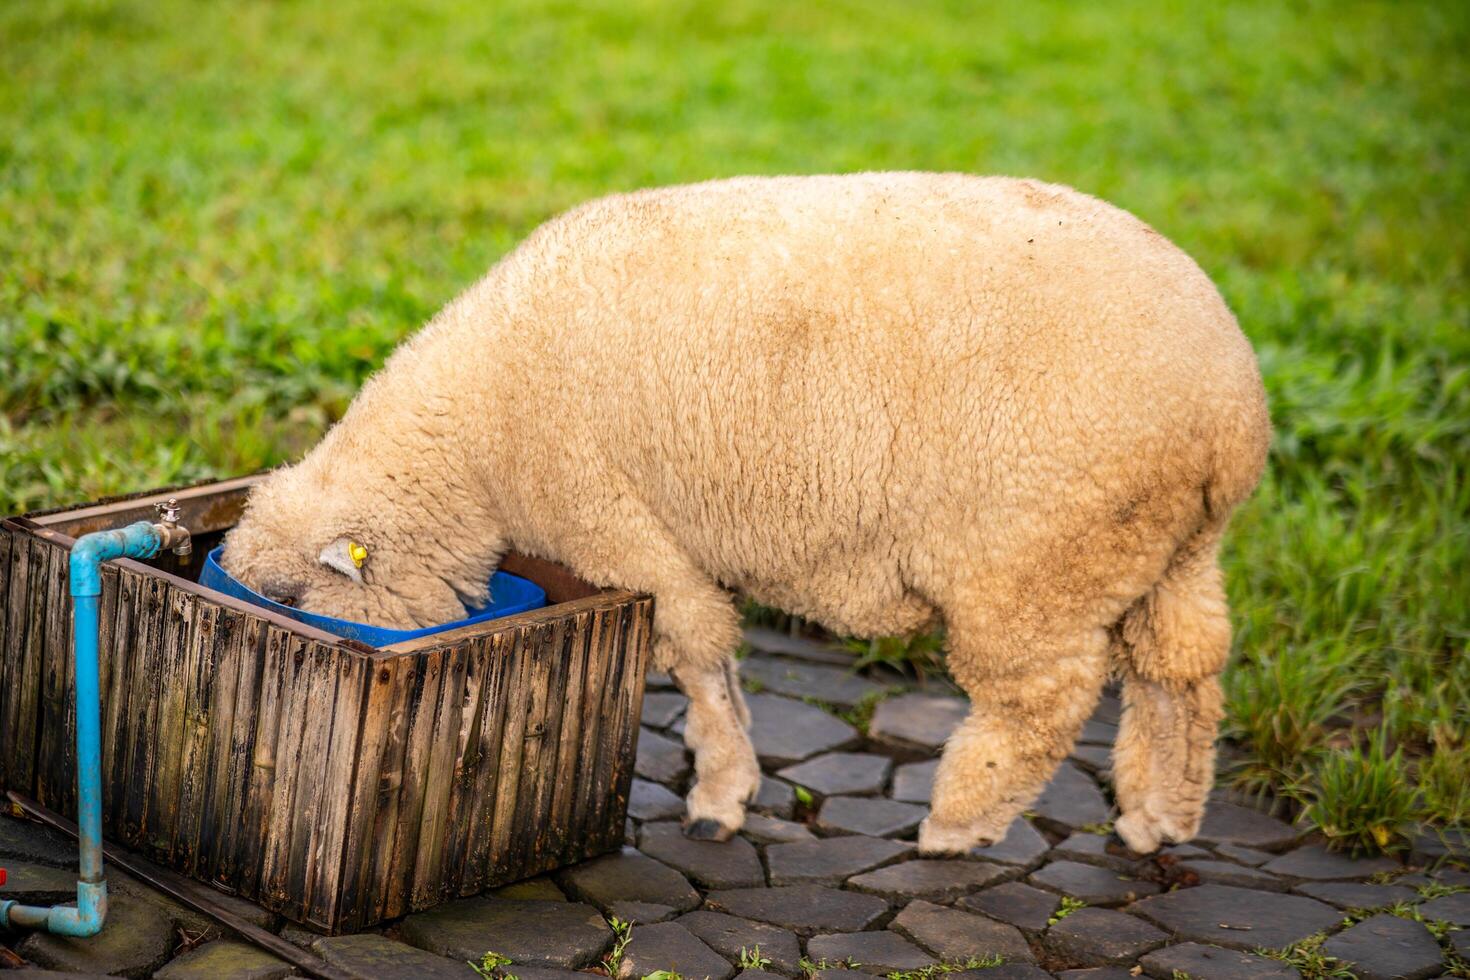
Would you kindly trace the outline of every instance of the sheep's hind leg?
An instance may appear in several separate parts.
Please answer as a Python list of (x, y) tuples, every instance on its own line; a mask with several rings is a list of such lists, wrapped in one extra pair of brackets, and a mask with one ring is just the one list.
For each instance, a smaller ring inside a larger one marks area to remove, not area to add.
[(747, 731), (749, 718), (732, 661), (714, 666), (676, 666), (672, 673), (677, 684), (690, 699), (686, 717), (685, 742), (695, 755), (696, 780), (688, 795), (685, 831), (687, 837), (706, 840), (727, 840), (744, 824), (745, 805), (759, 787), (760, 772)]
[(1123, 678), (1124, 713), (1113, 754), (1115, 790), (1122, 813), (1114, 827), (1132, 851), (1152, 853), (1162, 842), (1186, 842), (1197, 833), (1214, 779), (1215, 737), (1223, 711), (1219, 675), (1229, 654), (1230, 634), (1226, 602), (1212, 543), (1175, 561), (1161, 582), (1124, 615), (1117, 633), (1115, 663)]
[[(1107, 639), (1104, 631), (1051, 624), (1044, 633), (1019, 629), (977, 629), (949, 616), (951, 669), (971, 699), (971, 712), (947, 741), (936, 776), (931, 813), (919, 830), (919, 850), (925, 853), (960, 853), (1001, 840), (1016, 817), (1034, 801), (1069, 750), (1097, 700), (1105, 678)], [(1048, 617), (1027, 615), (1020, 619), (1044, 623)]]

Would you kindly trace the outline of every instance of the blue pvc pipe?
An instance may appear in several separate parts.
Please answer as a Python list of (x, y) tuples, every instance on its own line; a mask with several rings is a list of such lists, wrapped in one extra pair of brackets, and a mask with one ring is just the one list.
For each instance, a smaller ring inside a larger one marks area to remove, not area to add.
[(0, 899), (0, 926), (31, 927), (67, 936), (88, 937), (100, 932), (107, 913), (107, 892), (103, 872), (101, 813), (102, 809), (98, 628), (101, 587), (100, 564), (117, 557), (154, 558), (163, 544), (158, 527), (143, 520), (123, 529), (85, 534), (72, 545), (69, 564), (71, 593), (74, 603), (74, 640), (78, 791), (79, 869), (76, 906), (29, 906)]

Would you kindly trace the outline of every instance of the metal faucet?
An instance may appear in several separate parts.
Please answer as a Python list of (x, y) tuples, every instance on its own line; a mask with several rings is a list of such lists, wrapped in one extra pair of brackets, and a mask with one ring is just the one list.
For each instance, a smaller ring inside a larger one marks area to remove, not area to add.
[(170, 550), (186, 564), (192, 554), (192, 539), (189, 530), (177, 522), (181, 511), (177, 498), (170, 497), (166, 502), (155, 504), (155, 508), (161, 520), (153, 525), (160, 537), (161, 547)]

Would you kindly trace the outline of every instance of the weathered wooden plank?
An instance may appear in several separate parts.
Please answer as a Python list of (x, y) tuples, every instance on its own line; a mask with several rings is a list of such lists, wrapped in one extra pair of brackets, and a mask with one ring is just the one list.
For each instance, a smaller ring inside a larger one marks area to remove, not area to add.
[(414, 691), (408, 705), (409, 719), (401, 776), (396, 826), (393, 842), (393, 864), (388, 879), (385, 905), (386, 917), (395, 917), (409, 910), (417, 855), (417, 845), (424, 813), (424, 803), (434, 729), (444, 677), (445, 651), (437, 650), (424, 655)]
[(244, 848), (240, 838), (247, 830), (248, 810), (254, 767), (256, 741), (260, 733), (262, 693), (268, 642), (268, 628), (263, 620), (237, 612), (234, 616), (232, 650), (237, 651), (236, 674), (235, 720), (230, 731), (228, 759), (225, 763), (224, 792), (221, 802), (219, 823), (221, 828), (209, 867), (215, 882), (249, 896), (253, 891), (245, 886), (240, 861)]
[[(21, 626), (9, 617), (10, 589), (13, 579), (12, 567), (13, 533), (6, 527), (0, 524), (0, 792), (8, 786), (8, 776), (14, 744), (14, 734), (7, 724), (10, 717), (10, 704), (15, 696), (10, 675), (11, 665), (8, 656), (10, 631)], [(18, 587), (25, 588), (23, 582)]]
[(157, 721), (154, 750), (154, 771), (145, 823), (145, 834), (150, 852), (164, 862), (171, 856), (178, 823), (188, 702), (197, 679), (191, 675), (190, 660), (196, 646), (198, 619), (196, 598), (181, 590), (167, 588), (164, 596), (165, 616), (158, 661), (157, 698)]
[(336, 715), (335, 708), (339, 678), (334, 649), (314, 643), (306, 646), (296, 683), (307, 687), (301, 709), (308, 714), (303, 723), (295, 776), (295, 788), (285, 831), (285, 860), (278, 877), (282, 903), (279, 907), (283, 914), (298, 921), (303, 920), (310, 891), (311, 852), (317, 842), (316, 836)]
[(608, 612), (607, 628), (604, 632), (605, 680), (600, 695), (599, 715), (602, 719), (603, 733), (598, 742), (594, 778), (589, 792), (592, 800), (593, 825), (581, 843), (586, 855), (596, 854), (605, 847), (613, 815), (610, 797), (615, 767), (621, 750), (619, 727), (625, 660), (622, 653), (626, 624), (620, 609)]
[(543, 631), (538, 639), (547, 659), (547, 688), (542, 716), (534, 797), (529, 806), (529, 815), (523, 847), (523, 867), (530, 871), (544, 870), (555, 865), (555, 857), (550, 857), (552, 840), (557, 836), (551, 820), (555, 786), (560, 774), (556, 766), (559, 756), (561, 731), (567, 714), (577, 709), (568, 705), (565, 698), (571, 657), (567, 620), (559, 620)]
[(364, 876), (369, 885), (364, 891), (362, 906), (366, 909), (365, 920), (376, 921), (391, 917), (388, 911), (396, 856), (395, 850), (403, 799), (402, 785), (407, 756), (413, 705), (423, 688), (426, 663), (419, 657), (383, 661), (380, 670), (386, 667), (392, 671), (387, 733), (383, 748), (381, 769), (376, 792), (375, 813), (367, 852), (369, 864)]
[(365, 658), (329, 649), (337, 679), (336, 695), (332, 711), (333, 725), (322, 781), (323, 787), (303, 875), (306, 884), (304, 914), (306, 920), (327, 929), (334, 929), (342, 902), (345, 853), (351, 796), (350, 790), (358, 763), (362, 734), (360, 725), (374, 665)]
[(482, 737), (486, 716), (486, 699), (493, 695), (496, 665), (490, 659), (490, 643), (483, 637), (466, 642), (466, 675), (452, 789), (446, 816), (446, 838), (443, 862), (445, 870), (444, 891), (447, 896), (459, 895), (474, 872), (469, 866), (469, 844), (478, 805), (475, 793), (480, 772), (488, 765)]
[(449, 802), (453, 790), (454, 772), (460, 733), (468, 653), (463, 643), (444, 653), (443, 677), (428, 760), (411, 891), (411, 906), (416, 909), (429, 907), (443, 898), (445, 871), (443, 864)]
[(484, 647), (489, 679), (483, 701), (478, 750), (478, 768), (465, 816), (468, 826), (465, 863), (466, 867), (460, 886), (460, 895), (471, 894), (486, 887), (493, 871), (490, 854), (499, 773), (504, 745), (504, 727), (511, 686), (518, 675), (520, 664), (513, 655), (515, 639), (512, 631), (500, 631), (485, 638)]
[(104, 661), (108, 683), (102, 723), (103, 811), (107, 830), (115, 834), (124, 805), (125, 781), (121, 778), (126, 769), (130, 729), (129, 716), (132, 677), (135, 673), (133, 655), (133, 635), (136, 628), (141, 577), (107, 564), (104, 575), (110, 575), (115, 589), (115, 603), (112, 617), (112, 634)]
[(529, 654), (530, 630), (518, 629), (515, 634), (513, 646), (508, 654), (516, 666), (516, 678), (510, 688), (515, 694), (509, 698), (501, 734), (502, 742), (494, 799), (487, 874), (487, 883), (496, 883), (508, 880), (513, 873), (512, 850), (514, 840), (517, 797), (523, 774), (522, 762), (529, 711), (525, 696), (532, 675), (532, 658)]
[[(121, 822), (117, 830), (124, 842), (139, 849), (146, 849), (145, 822), (156, 763), (155, 758), (158, 746), (158, 715), (162, 649), (161, 636), (166, 615), (165, 604), (166, 584), (151, 576), (138, 575), (133, 632), (128, 646), (133, 672), (130, 683), (127, 725), (127, 755), (122, 776), (126, 782), (121, 794)], [(137, 575), (127, 569), (122, 574)]]
[(623, 638), (618, 647), (617, 656), (623, 666), (622, 697), (618, 712), (619, 745), (613, 768), (610, 811), (604, 825), (603, 850), (610, 850), (620, 845), (624, 834), (624, 825), (632, 780), (651, 636), (651, 601), (645, 599), (622, 609), (625, 625)]
[(304, 804), (309, 804), (314, 780), (312, 774), (302, 775), (302, 765), (314, 766), (329, 736), (330, 718), (322, 702), (330, 703), (330, 688), (324, 689), (320, 673), (315, 670), (312, 644), (291, 634), (284, 654), (272, 797), (263, 837), (259, 900), (273, 910), (291, 907), (290, 851), (299, 791)]
[(204, 759), (203, 774), (197, 796), (198, 818), (192, 825), (194, 852), (184, 871), (190, 875), (208, 879), (212, 876), (226, 822), (234, 824), (237, 814), (223, 808), (229, 796), (233, 733), (244, 622), (243, 616), (225, 607), (216, 607), (211, 621), (207, 653), (201, 650), (201, 658), (209, 664), (210, 676), (202, 753)]
[(582, 707), (582, 730), (576, 768), (571, 775), (573, 782), (573, 811), (569, 823), (568, 860), (573, 860), (582, 854), (582, 842), (592, 829), (595, 815), (592, 790), (596, 775), (597, 750), (602, 736), (603, 723), (601, 700), (606, 687), (609, 655), (608, 641), (609, 629), (607, 611), (598, 609), (591, 612), (587, 638), (588, 658)]
[(393, 709), (396, 692), (395, 679), (404, 661), (400, 659), (381, 662), (361, 658), (366, 683), (365, 701), (358, 723), (360, 743), (357, 753), (357, 765), (347, 794), (349, 819), (345, 831), (342, 888), (338, 908), (341, 928), (356, 928), (371, 920), (370, 905), (377, 890), (377, 883), (372, 876), (375, 865), (372, 849), (379, 812), (385, 763), (393, 728)]
[(571, 822), (574, 809), (576, 783), (573, 775), (580, 763), (582, 731), (586, 714), (588, 651), (592, 615), (584, 611), (572, 618), (566, 631), (567, 652), (565, 693), (562, 701), (564, 714), (561, 731), (557, 741), (556, 778), (550, 813), (546, 821), (549, 831), (544, 851), (559, 864), (572, 840)]
[(117, 567), (111, 563), (105, 563), (100, 570), (102, 594), (99, 604), (99, 696), (101, 716), (100, 729), (104, 794), (104, 815), (109, 812), (105, 803), (107, 796), (113, 757), (113, 748), (109, 743), (114, 718), (114, 683), (119, 661), (116, 634), (119, 585)]
[(550, 646), (553, 627), (549, 624), (528, 630), (523, 655), (530, 660), (530, 683), (520, 691), (525, 718), (520, 778), (515, 803), (512, 835), (503, 858), (505, 875), (522, 876), (535, 864), (531, 851), (537, 836), (537, 805), (546, 774), (543, 758), (548, 725), (549, 698), (554, 664)]
[(242, 825), (236, 841), (234, 879), (240, 892), (265, 904), (270, 900), (261, 885), (261, 871), (275, 799), (279, 750), (289, 752), (289, 746), (278, 746), (279, 728), (283, 714), (282, 700), (290, 695), (287, 676), (292, 667), (291, 652), (293, 641), (299, 646), (297, 638), (273, 625), (266, 625), (264, 655), (258, 687), (259, 701), (256, 714), (249, 775), (243, 798)]
[(74, 758), (74, 727), (75, 711), (72, 680), (74, 673), (69, 637), (70, 600), (67, 576), (68, 553), (53, 545), (45, 544), (44, 611), (41, 645), (42, 665), (42, 698), (39, 722), (40, 734), (35, 776), (36, 798), (44, 805), (62, 812), (74, 812), (68, 801), (68, 786), (74, 783), (74, 766), (67, 766), (68, 745)]
[(47, 557), (50, 550), (39, 541), (29, 537), (25, 542), (27, 573), (27, 587), (20, 613), (25, 619), (26, 626), (17, 652), (17, 688), (19, 695), (14, 730), (18, 732), (18, 753), (14, 756), (11, 777), (17, 787), (28, 794), (35, 795), (36, 762), (40, 733), (45, 603), (47, 595)]
[(217, 679), (215, 633), (221, 608), (206, 602), (194, 603), (189, 641), (185, 649), (180, 676), (183, 686), (183, 711), (178, 769), (177, 812), (173, 822), (171, 851), (174, 865), (193, 873), (197, 863), (205, 798), (210, 788), (210, 757), (212, 729), (216, 705), (213, 689)]

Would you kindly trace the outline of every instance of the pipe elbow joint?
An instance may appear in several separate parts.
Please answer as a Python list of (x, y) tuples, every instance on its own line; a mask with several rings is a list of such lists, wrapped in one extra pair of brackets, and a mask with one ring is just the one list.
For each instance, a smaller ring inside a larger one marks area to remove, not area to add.
[(40, 929), (54, 934), (83, 938), (97, 935), (102, 929), (108, 909), (106, 882), (90, 883), (79, 880), (77, 906), (28, 907), (12, 900), (0, 900), (0, 926), (11, 928), (15, 927)]
[(124, 528), (87, 534), (77, 539), (71, 550), (69, 562), (71, 594), (75, 596), (97, 596), (101, 594), (100, 564), (107, 560), (120, 557), (147, 559), (156, 556), (163, 543), (155, 525), (145, 521), (139, 521)]

